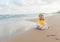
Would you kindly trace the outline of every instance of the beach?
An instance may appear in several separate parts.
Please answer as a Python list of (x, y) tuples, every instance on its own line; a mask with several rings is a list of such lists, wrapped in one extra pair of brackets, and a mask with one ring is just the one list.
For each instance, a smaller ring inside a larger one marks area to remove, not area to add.
[(60, 42), (60, 32), (59, 34), (60, 30), (60, 18), (59, 20), (60, 16), (58, 13), (58, 15), (52, 16), (46, 18), (47, 20), (47, 21), (49, 28), (48, 30), (41, 30), (33, 29), (28, 31), (21, 34), (17, 34), (10, 38), (4, 41), (9, 42)]
[(60, 42), (60, 32), (59, 34), (60, 30), (60, 0), (0, 0), (0, 42)]

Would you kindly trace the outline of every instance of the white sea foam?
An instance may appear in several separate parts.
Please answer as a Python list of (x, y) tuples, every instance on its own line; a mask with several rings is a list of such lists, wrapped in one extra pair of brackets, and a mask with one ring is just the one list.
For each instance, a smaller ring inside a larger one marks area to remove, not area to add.
[(15, 34), (13, 33), (18, 32), (16, 31), (20, 29), (20, 32), (22, 32), (26, 31), (30, 29), (32, 29), (33, 26), (35, 26), (35, 23), (23, 20), (6, 20), (4, 23), (3, 20), (0, 24), (0, 37), (2, 37), (8, 35)]

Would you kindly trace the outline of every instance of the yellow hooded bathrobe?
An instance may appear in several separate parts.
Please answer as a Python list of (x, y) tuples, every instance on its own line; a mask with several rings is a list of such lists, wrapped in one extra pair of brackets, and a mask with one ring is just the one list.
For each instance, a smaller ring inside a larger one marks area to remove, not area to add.
[(40, 17), (38, 17), (38, 22), (40, 26), (44, 27), (45, 25), (44, 16), (41, 18), (44, 18), (40, 20)]
[[(38, 16), (38, 20), (37, 23), (38, 21), (37, 27), (38, 25), (40, 29), (48, 29), (47, 23), (45, 21), (44, 14), (41, 20), (40, 16), (39, 18)], [(40, 28), (41, 27), (43, 28)]]

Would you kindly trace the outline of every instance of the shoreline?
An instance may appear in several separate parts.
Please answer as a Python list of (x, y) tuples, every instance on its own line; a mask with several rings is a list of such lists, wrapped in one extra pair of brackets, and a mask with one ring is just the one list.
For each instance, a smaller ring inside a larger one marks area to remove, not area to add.
[[(23, 35), (23, 34), (26, 36), (26, 34), (29, 34), (28, 32), (32, 33), (31, 32), (34, 32), (35, 31), (36, 32), (37, 30), (30, 30), (29, 31), (21, 34), (17, 34), (20, 35), (21, 38), (21, 35)], [(50, 20), (48, 18), (50, 18), (53, 17), (53, 16), (51, 16), (47, 18), (48, 21)], [(16, 34), (15, 36), (17, 36)], [(55, 15), (58, 16), (58, 15)], [(54, 16), (54, 17), (56, 17)], [(49, 22), (48, 23), (49, 24)], [(46, 31), (46, 30), (45, 30)], [(41, 31), (42, 32), (42, 31)], [(13, 37), (14, 38), (14, 37)], [(11, 39), (11, 38), (10, 38)]]

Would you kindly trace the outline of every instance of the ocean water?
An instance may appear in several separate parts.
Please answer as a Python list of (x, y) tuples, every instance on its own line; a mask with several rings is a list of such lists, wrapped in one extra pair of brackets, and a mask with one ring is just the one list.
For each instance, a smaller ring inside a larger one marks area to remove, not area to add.
[[(35, 23), (34, 23), (26, 20), (29, 19), (34, 19), (38, 17), (38, 14), (21, 14), (19, 15), (0, 15), (0, 40), (3, 40), (3, 38), (8, 37), (15, 34), (15, 33), (20, 32), (20, 33), (23, 32), (27, 31), (31, 29), (36, 26)], [(54, 14), (45, 14), (45, 17), (56, 15)], [(29, 24), (29, 25), (28, 26), (28, 24)]]
[[(28, 19), (37, 18), (38, 16), (38, 14), (20, 14), (16, 15), (0, 15), (0, 20), (4, 20), (13, 18), (16, 19)], [(45, 14), (45, 17), (51, 16), (56, 14)]]

